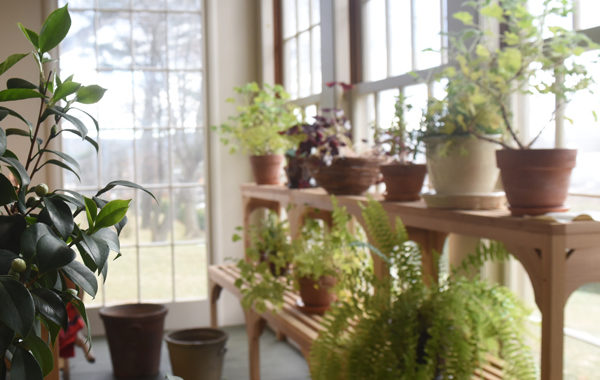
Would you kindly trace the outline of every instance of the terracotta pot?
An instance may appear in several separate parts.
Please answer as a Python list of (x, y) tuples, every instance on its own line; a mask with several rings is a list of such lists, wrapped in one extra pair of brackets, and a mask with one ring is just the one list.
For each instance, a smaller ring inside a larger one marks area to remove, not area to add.
[(495, 152), (499, 146), (493, 143), (470, 137), (454, 137), (450, 140), (436, 137), (432, 137), (425, 140), (426, 147), (427, 169), (431, 183), (438, 195), (452, 195), (485, 194), (493, 192), (498, 178), (499, 172), (496, 166)]
[(280, 184), (280, 173), (283, 161), (283, 155), (264, 155), (258, 156), (254, 155), (249, 157), (256, 184)]
[(422, 164), (400, 164), (396, 163), (392, 164), (381, 165), (380, 168), (386, 187), (385, 199), (389, 201), (415, 201), (420, 199), (420, 194), (427, 171), (426, 165)]
[(155, 376), (159, 371), (164, 322), (167, 311), (166, 306), (154, 304), (128, 304), (101, 308), (99, 312), (105, 327), (114, 374), (118, 378), (132, 378), (146, 376)]
[(350, 157), (338, 158), (336, 157), (330, 166), (316, 166), (313, 170), (313, 175), (318, 185), (324, 188), (329, 194), (340, 195), (360, 195), (367, 191), (369, 187), (375, 183), (379, 177), (379, 166), (381, 162), (380, 158), (370, 157)]
[(286, 164), (285, 170), (287, 178), (287, 184), (288, 188), (294, 189), (299, 188), (308, 188), (312, 187), (311, 182), (312, 177), (307, 160), (303, 157), (298, 157), (286, 156), (287, 166)]
[(529, 149), (525, 150), (497, 150), (497, 164), (500, 169), (503, 186), (513, 215), (538, 215), (554, 211), (563, 211), (567, 209), (564, 205), (568, 191), (572, 169), (575, 167), (577, 150), (569, 149)]
[(226, 350), (225, 346), (228, 338), (227, 333), (221, 330), (212, 328), (197, 328), (175, 331), (167, 335), (165, 339), (167, 343), (173, 374), (187, 380), (220, 380), (221, 376), (224, 357)]
[(302, 277), (298, 279), (300, 296), (305, 307), (305, 310), (309, 311), (314, 310), (314, 312), (321, 312), (329, 308), (330, 304), (336, 299), (335, 295), (330, 290), (336, 285), (336, 279), (332, 276), (322, 276), (318, 282), (308, 277)]

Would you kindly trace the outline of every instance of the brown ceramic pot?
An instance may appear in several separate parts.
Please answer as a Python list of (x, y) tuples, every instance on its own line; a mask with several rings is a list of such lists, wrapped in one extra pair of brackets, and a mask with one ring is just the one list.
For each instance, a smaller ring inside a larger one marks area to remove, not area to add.
[(336, 299), (335, 295), (330, 290), (336, 285), (336, 279), (332, 276), (322, 276), (317, 283), (312, 278), (306, 277), (302, 277), (298, 279), (300, 296), (304, 305), (304, 311), (320, 313), (329, 308), (329, 305)]
[(221, 330), (212, 328), (195, 328), (175, 331), (167, 335), (165, 339), (168, 347), (173, 374), (187, 380), (220, 380), (221, 376), (224, 357), (226, 350), (225, 346), (228, 338), (227, 333)]
[(159, 371), (164, 322), (167, 311), (166, 306), (155, 304), (126, 304), (102, 308), (99, 312), (105, 327), (114, 374), (118, 378), (131, 378), (147, 376), (155, 376)]
[(415, 201), (420, 199), (420, 194), (424, 181), (425, 176), (427, 169), (425, 164), (401, 164), (395, 163), (391, 164), (381, 165), (380, 168), (386, 187), (385, 199), (389, 201), (398, 201), (402, 202), (409, 201)]
[(324, 188), (329, 194), (340, 195), (360, 195), (367, 191), (369, 187), (375, 183), (379, 178), (379, 166), (381, 162), (380, 158), (370, 157), (336, 157), (330, 166), (316, 166), (313, 170), (313, 175), (318, 185)]
[(280, 173), (283, 161), (283, 155), (277, 155), (265, 155), (255, 156), (257, 155), (250, 156), (250, 161), (256, 184), (280, 184)]
[(513, 215), (539, 215), (549, 212), (566, 210), (564, 203), (566, 199), (570, 182), (570, 176), (576, 162), (576, 150), (568, 149), (540, 149), (510, 150), (504, 149), (496, 152), (497, 158), (497, 164), (500, 170), (503, 186)]

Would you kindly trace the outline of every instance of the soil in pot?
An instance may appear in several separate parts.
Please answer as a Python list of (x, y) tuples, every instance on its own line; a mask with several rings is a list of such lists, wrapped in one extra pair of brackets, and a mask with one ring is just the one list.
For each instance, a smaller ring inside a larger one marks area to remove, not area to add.
[(497, 164), (500, 169), (503, 186), (513, 215), (538, 215), (550, 212), (564, 211), (568, 209), (564, 205), (568, 192), (571, 173), (576, 163), (577, 150), (567, 149), (528, 149), (524, 150), (497, 150)]
[(263, 184), (280, 184), (280, 174), (283, 161), (283, 155), (264, 155), (258, 156), (254, 155), (250, 157), (250, 161), (252, 170), (256, 183), (260, 185)]
[(115, 377), (124, 379), (155, 376), (159, 371), (164, 322), (167, 311), (166, 306), (154, 304), (127, 304), (102, 308), (99, 312), (105, 328)]
[(340, 195), (362, 195), (372, 185), (379, 179), (379, 167), (381, 160), (375, 157), (335, 157), (330, 166), (321, 165), (313, 167), (313, 175), (318, 185), (324, 188), (329, 194)]
[(173, 374), (187, 380), (220, 380), (224, 357), (226, 350), (225, 346), (228, 338), (227, 333), (221, 330), (212, 328), (195, 328), (175, 331), (167, 335), (165, 339), (168, 347)]
[(391, 164), (381, 165), (380, 168), (386, 187), (385, 199), (389, 201), (415, 201), (420, 199), (420, 194), (424, 181), (427, 170), (424, 164), (397, 164)]
[(331, 292), (336, 283), (335, 277), (331, 276), (322, 276), (318, 282), (308, 277), (302, 277), (298, 279), (300, 297), (302, 302), (297, 305), (301, 310), (307, 313), (322, 314), (328, 309), (330, 305), (337, 297)]

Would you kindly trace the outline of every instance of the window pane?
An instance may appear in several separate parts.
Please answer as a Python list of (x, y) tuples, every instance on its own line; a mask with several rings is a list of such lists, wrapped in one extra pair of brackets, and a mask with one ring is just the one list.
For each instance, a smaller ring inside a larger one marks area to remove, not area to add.
[[(566, 17), (562, 17), (554, 15), (550, 15), (545, 20), (545, 24), (543, 34), (544, 38), (548, 38), (552, 36), (552, 34), (549, 29), (550, 27), (554, 26), (558, 26), (562, 27), (566, 29), (573, 29), (573, 19), (572, 14)], [(543, 13), (545, 8), (544, 3), (549, 0), (530, 0), (526, 3), (529, 10), (533, 15), (538, 16)], [(557, 7), (561, 7), (560, 0), (550, 0), (547, 6), (549, 8), (554, 6)]]
[(103, 67), (122, 68), (128, 68), (132, 65), (131, 48), (131, 39), (130, 41), (131, 28), (129, 18), (129, 13), (123, 12), (99, 12), (98, 17), (98, 29), (97, 33), (98, 51), (98, 64)]
[(394, 76), (406, 73), (412, 70), (411, 11), (410, 1), (389, 1), (389, 14), (388, 14), (390, 29), (390, 52), (389, 50), (391, 64), (390, 71), (390, 76)]
[(206, 272), (206, 244), (196, 244), (194, 245), (183, 245), (175, 247), (175, 276), (176, 280), (175, 284), (176, 300), (179, 301), (191, 299), (206, 298), (207, 294), (206, 283), (207, 285)]
[(312, 57), (311, 55), (312, 63), (312, 93), (315, 94), (322, 92), (322, 83), (321, 60), (321, 31), (320, 26), (317, 26), (312, 29), (311, 33), (312, 45)]
[(205, 240), (206, 225), (205, 202), (206, 201), (203, 189), (199, 187), (178, 189), (174, 196), (176, 212), (174, 222), (175, 241)]
[(130, 0), (103, 0), (97, 2), (99, 8), (110, 9), (125, 9), (129, 8), (130, 4)]
[(90, 76), (82, 71), (89, 73), (91, 70), (95, 75), (96, 62), (94, 24), (94, 12), (71, 12), (71, 28), (68, 35), (74, 35), (81, 36), (81, 38), (67, 38), (60, 44), (60, 53), (61, 59), (60, 66), (61, 72), (71, 75), (71, 73), (77, 73), (75, 80), (80, 81), (85, 80), (81, 75)]
[(311, 25), (315, 25), (320, 23), (320, 0), (311, 0)]
[(297, 51), (297, 39), (292, 39), (285, 42), (284, 45), (284, 85), (286, 89), (290, 94), (292, 99), (298, 97), (298, 75), (297, 58), (298, 60)]
[(284, 39), (294, 35), (297, 31), (296, 24), (296, 0), (282, 0), (283, 25), (283, 37)]
[(168, 1), (162, 0), (134, 0), (134, 4), (133, 4), (135, 8), (143, 9), (160, 10), (164, 10)]
[(108, 182), (125, 178), (133, 178), (134, 173), (133, 164), (133, 130), (100, 130), (100, 140), (99, 138), (101, 158), (101, 181), (103, 185)]
[(173, 10), (199, 11), (202, 7), (202, 0), (167, 0), (167, 5), (168, 9)]
[(428, 92), (426, 83), (405, 87), (403, 92), (405, 97), (405, 105), (411, 105), (411, 109), (407, 111), (405, 116), (406, 118), (407, 128), (412, 129), (418, 129), (421, 121), (423, 112), (427, 106), (427, 102)]
[[(415, 20), (413, 21), (415, 25), (415, 59), (416, 69), (420, 70), (441, 65), (442, 61), (440, 52), (441, 48), (441, 17), (440, 0), (422, 0), (413, 2), (415, 9)], [(434, 51), (422, 51), (426, 49), (431, 49)]]
[(136, 153), (137, 181), (143, 185), (158, 184), (168, 185), (169, 181), (169, 137), (167, 131), (159, 129), (147, 129), (136, 131), (136, 139), (135, 143)]
[(136, 66), (152, 68), (166, 68), (166, 63), (167, 51), (166, 40), (167, 32), (165, 15), (161, 13), (147, 12), (137, 12), (133, 14), (133, 37), (134, 57)]
[[(81, 181), (70, 171), (65, 171), (63, 180), (66, 187), (91, 186), (98, 186), (98, 176), (97, 153), (94, 147), (86, 141), (82, 141), (82, 139), (74, 134), (63, 132), (63, 151), (73, 157), (80, 165), (82, 169), (79, 173)], [(97, 139), (96, 133), (95, 129), (90, 129), (89, 137)]]
[(367, 2), (363, 3), (363, 56), (363, 60), (365, 81), (372, 81), (382, 79), (387, 76), (387, 64), (386, 25), (385, 0), (370, 0)]
[(152, 189), (153, 194), (157, 198), (158, 203), (148, 196), (141, 196), (139, 199), (140, 210), (139, 229), (139, 238), (141, 243), (168, 243), (171, 239), (172, 233), (171, 219), (173, 209), (168, 189)]
[(600, 2), (597, 0), (579, 0), (578, 4), (576, 17), (578, 18), (579, 24), (579, 29), (585, 29), (600, 26), (600, 19), (598, 16), (600, 13)]
[(160, 301), (167, 301), (171, 300), (173, 291), (171, 250), (171, 246), (163, 246), (159, 247), (140, 247), (140, 272), (141, 300), (153, 302)]
[(172, 136), (172, 156), (173, 167), (172, 174), (174, 183), (189, 183), (204, 184), (204, 160), (205, 154), (204, 133), (204, 129), (177, 129)]
[(298, 38), (299, 44), (299, 73), (300, 77), (299, 90), (299, 96), (304, 97), (310, 95), (311, 91), (311, 87), (312, 81), (310, 80), (311, 76), (311, 69), (310, 46), (310, 32), (307, 31), (300, 34)]
[(108, 304), (114, 304), (138, 302), (138, 289), (137, 252), (135, 248), (122, 248), (120, 257), (114, 261), (116, 255), (112, 252), (108, 260), (109, 266), (108, 275), (104, 287), (105, 298)]
[(391, 127), (394, 116), (394, 107), (396, 99), (399, 94), (399, 90), (395, 89), (380, 91), (377, 97), (378, 101), (377, 107), (378, 123), (380, 128), (384, 128), (386, 129)]
[(158, 127), (168, 127), (169, 113), (168, 115), (167, 77), (166, 73), (159, 71), (136, 71), (134, 74), (135, 108), (135, 126), (139, 128)]
[(103, 72), (98, 75), (98, 84), (107, 89), (107, 95), (98, 103), (99, 111), (99, 115), (98, 120), (102, 129), (133, 128), (134, 122), (133, 107), (132, 72), (113, 71), (115, 72)]
[[(67, 4), (69, 5), (69, 10), (71, 10), (77, 8), (92, 8), (94, 5), (94, 0), (59, 0), (58, 3), (58, 7), (62, 7)], [(61, 47), (62, 49), (62, 44)]]
[(168, 27), (169, 43), (168, 47), (169, 53), (169, 67), (172, 69), (188, 69), (193, 68), (200, 69), (202, 66), (202, 45), (201, 14), (169, 14), (168, 19), (169, 29)]
[(309, 28), (310, 22), (310, 0), (297, 0), (297, 7), (298, 31), (303, 31)]
[(202, 87), (202, 75), (198, 72), (178, 72), (169, 74), (169, 94), (171, 106), (171, 127), (196, 127), (203, 124), (203, 110)]

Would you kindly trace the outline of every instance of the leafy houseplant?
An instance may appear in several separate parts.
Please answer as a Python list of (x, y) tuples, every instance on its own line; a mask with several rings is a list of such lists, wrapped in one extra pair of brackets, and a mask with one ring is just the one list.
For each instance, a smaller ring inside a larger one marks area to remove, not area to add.
[[(502, 6), (495, 0), (465, 3), (481, 15), (504, 25), (499, 36), (503, 46), (496, 48), (486, 42), (489, 31), (473, 22), (473, 17), (468, 12), (459, 12), (454, 17), (462, 21), (468, 28), (456, 41), (458, 69), (451, 81), (458, 81), (466, 87), (471, 98), (481, 97), (492, 100), (497, 106), (502, 123), (502, 128), (513, 142), (498, 142), (504, 148), (496, 153), (502, 179), (513, 214), (536, 214), (564, 209), (563, 203), (566, 197), (571, 171), (575, 164), (576, 151), (563, 149), (530, 149), (542, 130), (530, 141), (522, 141), (511, 118), (510, 103), (512, 95), (516, 93), (553, 93), (558, 103), (554, 114), (558, 116), (569, 95), (588, 87), (592, 80), (585, 67), (572, 58), (580, 55), (587, 50), (598, 47), (586, 35), (547, 24), (551, 17), (567, 17), (572, 11), (570, 3), (565, 1), (557, 2), (546, 0), (541, 15), (535, 16), (527, 11), (527, 0), (502, 1)], [(547, 27), (552, 37), (545, 39), (544, 32)], [(476, 136), (486, 140), (485, 136)], [(540, 190), (549, 189), (549, 193)], [(547, 76), (552, 80), (544, 80)]]
[[(230, 122), (213, 128), (220, 132), (222, 143), (231, 147), (229, 151), (234, 152), (239, 148), (245, 153), (249, 153), (256, 182), (260, 184), (279, 184), (279, 172), (283, 158), (281, 154), (287, 150), (291, 145), (288, 139), (280, 133), (298, 122), (294, 112), (294, 107), (288, 103), (289, 95), (282, 86), (264, 84), (261, 88), (255, 81), (240, 87), (235, 87), (234, 91), (242, 97), (242, 104), (237, 106), (237, 115), (230, 117)], [(229, 97), (228, 102), (234, 103), (235, 99)]]
[[(52, 347), (61, 328), (66, 330), (68, 322), (66, 304), (74, 305), (87, 324), (85, 305), (77, 295), (80, 288), (94, 298), (98, 288), (96, 274), (107, 277), (109, 251), (119, 252), (119, 235), (127, 221), (125, 216), (131, 200), (107, 200), (100, 196), (118, 185), (142, 189), (138, 185), (125, 181), (112, 181), (90, 198), (73, 191), (61, 190), (50, 191), (45, 184), (31, 185), (35, 175), (46, 166), (53, 165), (78, 174), (80, 167), (76, 159), (50, 145), (63, 133), (73, 133), (98, 149), (98, 143), (88, 136), (85, 124), (71, 112), (77, 104), (93, 104), (101, 99), (106, 90), (96, 85), (84, 86), (74, 80), (73, 75), (61, 80), (54, 70), (45, 71), (52, 61), (49, 52), (59, 44), (67, 34), (71, 23), (66, 5), (52, 12), (45, 21), (39, 34), (19, 24), (20, 28), (33, 47), (32, 53), (11, 55), (0, 63), (0, 76), (29, 55), (36, 62), (38, 85), (21, 78), (7, 79), (7, 89), (0, 91), (0, 102), (39, 99), (39, 111), (37, 119), (32, 123), (11, 108), (0, 106), (0, 161), (3, 165), (0, 175), (0, 304), (0, 379), (8, 375), (13, 379), (41, 379), (53, 369)], [(7, 136), (21, 137), (29, 143), (28, 157), (21, 161), (7, 145)], [(24, 125), (25, 129), (8, 127), (18, 122)], [(76, 223), (75, 218), (80, 215), (86, 216), (84, 222)], [(41, 129), (47, 129), (47, 139), (42, 139)], [(42, 326), (48, 332), (47, 336), (42, 333)], [(90, 116), (97, 129), (97, 121)], [(78, 252), (81, 260), (75, 260)]]
[(522, 336), (526, 313), (513, 294), (506, 288), (462, 276), (464, 270), (481, 265), (484, 259), (503, 259), (507, 254), (500, 244), (481, 246), (473, 256), (447, 278), (428, 286), (423, 279), (419, 250), (417, 245), (407, 240), (407, 234), (399, 218), (391, 227), (381, 204), (371, 200), (363, 212), (367, 229), (376, 247), (372, 247), (389, 265), (391, 275), (379, 280), (370, 272), (357, 271), (350, 277), (354, 282), (354, 297), (337, 303), (325, 317), (324, 329), (312, 347), (310, 358), (312, 379), (405, 379), (409, 380), (456, 379), (468, 379), (486, 362), (485, 355), (490, 353), (497, 354), (505, 360), (503, 378), (524, 380), (536, 378), (531, 355), (525, 347)]
[(381, 148), (390, 161), (379, 166), (386, 186), (385, 199), (391, 201), (414, 201), (419, 199), (426, 172), (426, 166), (422, 164), (416, 164), (412, 162), (419, 149), (421, 141), (418, 135), (420, 130), (408, 129), (405, 118), (405, 113), (413, 107), (405, 102), (404, 94), (400, 94), (397, 98), (395, 105), (395, 115), (392, 126), (386, 129), (375, 127), (375, 144)]

